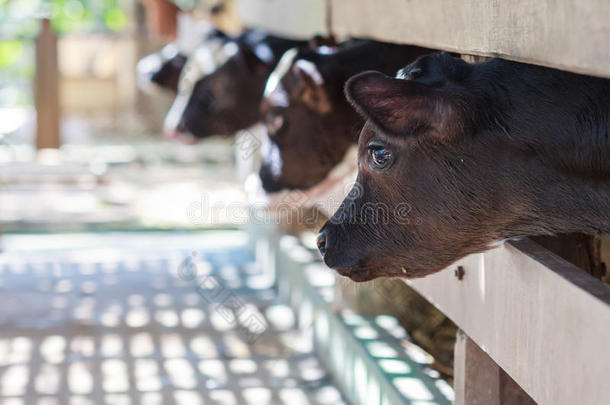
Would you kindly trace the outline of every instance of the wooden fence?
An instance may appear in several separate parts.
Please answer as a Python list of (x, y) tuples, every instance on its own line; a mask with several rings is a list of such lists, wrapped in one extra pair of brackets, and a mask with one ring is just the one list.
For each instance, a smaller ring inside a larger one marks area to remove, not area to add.
[[(608, 286), (529, 239), (507, 243), (486, 253), (470, 255), (437, 274), (407, 283), (452, 319), (462, 329), (456, 343), (455, 374), (456, 404), (480, 404), (484, 405), (530, 403), (555, 405), (600, 404), (610, 402), (610, 385), (606, 382), (610, 374), (610, 290)], [(466, 0), (461, 2), (445, 0), (238, 0), (238, 9), (246, 23), (282, 35), (306, 37), (316, 34), (334, 33), (337, 37), (368, 37), (392, 42), (413, 44), (470, 55), (494, 56), (610, 78), (610, 2), (603, 0), (519, 0), (507, 2)], [(346, 191), (341, 183), (334, 191), (334, 203), (341, 202), (335, 196)], [(321, 204), (330, 215), (337, 207)], [(458, 266), (464, 277), (455, 277)]]

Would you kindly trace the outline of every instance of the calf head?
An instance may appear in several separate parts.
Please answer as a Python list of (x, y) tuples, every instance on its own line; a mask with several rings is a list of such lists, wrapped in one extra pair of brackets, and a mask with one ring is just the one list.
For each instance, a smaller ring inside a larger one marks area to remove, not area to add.
[(363, 123), (344, 98), (343, 88), (348, 78), (356, 73), (374, 68), (387, 73), (393, 72), (429, 50), (421, 48), (386, 44), (373, 41), (353, 41), (336, 48), (323, 47), (318, 50), (292, 50), (286, 53), (268, 80), (261, 109), (268, 136), (263, 152), (260, 176), (263, 187), (268, 193), (286, 189), (306, 189), (321, 182), (344, 157), (349, 147), (357, 142), (358, 128)]
[[(584, 170), (586, 164), (568, 156), (571, 148), (557, 148), (557, 141), (593, 136), (591, 147), (598, 147), (608, 129), (609, 112), (607, 91), (608, 83), (592, 82), (575, 75), (503, 61), (493, 61), (476, 65), (442, 54), (423, 58), (399, 72), (398, 79), (375, 72), (362, 73), (350, 79), (346, 86), (346, 97), (367, 120), (359, 139), (359, 171), (356, 183), (338, 210), (322, 229), (317, 243), (327, 265), (358, 282), (378, 277), (419, 277), (438, 271), (465, 255), (486, 250), (496, 242), (517, 236), (569, 232), (594, 232), (610, 228), (610, 169), (601, 178), (596, 162)], [(610, 147), (607, 138), (604, 142), (606, 167), (610, 161)], [(605, 117), (605, 122), (594, 124), (594, 117)]]
[(318, 66), (320, 53), (311, 51), (300, 52), (293, 48), (285, 54), (268, 81), (261, 106), (261, 112), (267, 132), (267, 138), (262, 150), (262, 160), (260, 175), (263, 188), (268, 192), (273, 192), (288, 188), (307, 188), (323, 180), (330, 171), (342, 158), (348, 148), (354, 141), (355, 124), (344, 118), (354, 115), (340, 95), (342, 83), (338, 83), (332, 78), (324, 77)]
[(234, 41), (218, 41), (200, 48), (188, 59), (181, 77), (177, 96), (166, 118), (164, 128), (166, 135), (172, 138), (185, 138), (198, 139), (216, 135), (230, 136), (237, 131), (251, 126), (259, 120), (259, 106), (267, 77), (277, 62), (282, 52), (292, 46), (304, 44), (306, 42), (285, 40), (265, 35), (257, 31), (248, 33)]
[[(160, 51), (153, 53), (142, 58), (137, 64), (138, 86), (144, 91), (151, 92), (154, 87), (150, 85), (155, 85), (159, 88), (167, 90), (176, 93), (178, 89), (179, 79), (187, 60), (187, 55), (192, 51), (192, 46), (181, 45), (178, 41), (164, 46)], [(205, 47), (209, 44), (213, 46), (216, 41), (225, 42), (229, 41), (229, 37), (223, 32), (217, 29), (206, 29), (201, 46)]]

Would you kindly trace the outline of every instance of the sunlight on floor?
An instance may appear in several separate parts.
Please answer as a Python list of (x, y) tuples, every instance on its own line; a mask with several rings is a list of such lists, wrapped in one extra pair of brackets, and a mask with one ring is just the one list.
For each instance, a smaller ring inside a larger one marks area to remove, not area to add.
[(296, 329), (294, 312), (280, 301), (272, 288), (247, 288), (249, 278), (261, 277), (263, 270), (257, 269), (241, 232), (220, 231), (189, 234), (76, 234), (37, 236), (9, 236), (3, 239), (5, 251), (0, 257), (0, 403), (12, 405), (106, 404), (272, 404), (344, 404), (342, 397), (313, 351), (309, 330)]

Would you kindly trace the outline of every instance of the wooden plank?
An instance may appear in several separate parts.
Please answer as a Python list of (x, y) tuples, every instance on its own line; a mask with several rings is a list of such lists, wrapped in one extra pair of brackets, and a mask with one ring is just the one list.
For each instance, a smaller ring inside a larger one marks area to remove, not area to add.
[(603, 0), (584, 0), (577, 2), (569, 0), (518, 0), (507, 2), (491, 0), (465, 0), (458, 4), (450, 0), (309, 0), (238, 0), (238, 13), (247, 26), (263, 28), (280, 35), (306, 38), (316, 34), (326, 34), (331, 32), (341, 38), (350, 37), (368, 37), (391, 42), (405, 43), (467, 54), (496, 57), (537, 64), (580, 73), (610, 78), (610, 47), (606, 45), (610, 33), (610, 2)]
[(317, 35), (327, 35), (329, 31), (328, 26), (329, 22), (328, 5), (326, 0), (243, 0), (236, 0), (237, 13), (247, 27), (252, 28), (262, 28), (274, 34), (290, 37), (307, 39)]
[(584, 272), (529, 240), (525, 239), (517, 242), (511, 242), (485, 253), (468, 256), (454, 264), (464, 266), (465, 275), (461, 281), (454, 276), (453, 267), (423, 279), (409, 280), (408, 284), (437, 306), (457, 324), (539, 404), (605, 403), (610, 397), (610, 386), (605, 383), (605, 376), (610, 375), (610, 353), (607, 349), (607, 343), (610, 339), (610, 289)]
[(60, 122), (59, 95), (58, 91), (59, 85), (57, 55), (57, 38), (53, 31), (49, 19), (43, 19), (41, 23), (41, 30), (39, 36), (36, 41), (36, 66), (35, 89), (35, 101), (37, 113), (36, 149), (51, 148), (59, 148), (60, 144), (60, 134), (59, 130)]
[(454, 372), (455, 405), (535, 405), (534, 401), (510, 378), (503, 369), (498, 366), (478, 345), (463, 332), (459, 330), (456, 338)]
[(554, 253), (600, 280), (604, 274), (604, 266), (601, 257), (601, 245), (599, 237), (592, 235), (571, 233), (573, 234), (565, 234), (550, 236), (538, 236), (530, 238), (535, 242), (546, 249)]
[(454, 366), (454, 373), (455, 405), (500, 405), (500, 391), (499, 376), (502, 369), (466, 335), (462, 331), (458, 331), (456, 339)]
[(370, 37), (393, 42), (407, 43), (462, 53), (490, 56), (496, 56), (588, 74), (610, 77), (610, 47), (607, 42), (610, 35), (610, 2), (606, 0), (516, 0), (512, 1), (480, 0), (466, 0), (459, 2), (448, 0), (332, 0), (331, 24), (334, 33), (341, 37), (351, 36)]

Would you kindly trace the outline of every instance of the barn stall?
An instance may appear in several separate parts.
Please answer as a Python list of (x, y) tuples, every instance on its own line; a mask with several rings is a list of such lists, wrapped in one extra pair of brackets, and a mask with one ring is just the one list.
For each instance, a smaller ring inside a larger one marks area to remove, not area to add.
[[(216, 253), (202, 253), (213, 267), (238, 266), (242, 280), (248, 279), (248, 266), (261, 269), (281, 298), (292, 307), (299, 330), (311, 329), (314, 352), (334, 383), (317, 387), (331, 402), (339, 398), (350, 403), (447, 403), (455, 396), (455, 403), (467, 404), (522, 403), (604, 403), (610, 396), (602, 376), (609, 374), (607, 342), (610, 337), (610, 293), (602, 281), (608, 253), (607, 239), (576, 235), (509, 242), (489, 252), (468, 256), (438, 274), (406, 283), (444, 313), (460, 328), (455, 345), (454, 380), (455, 395), (433, 368), (430, 356), (404, 337), (395, 318), (382, 315), (368, 317), (337, 307), (343, 291), (336, 287), (337, 280), (321, 263), (309, 236), (299, 239), (285, 234), (259, 217), (255, 204), (249, 208), (252, 221), (247, 225), (248, 243), (240, 247), (253, 255), (243, 262), (215, 258)], [(247, 27), (259, 27), (277, 35), (307, 39), (315, 34), (334, 35), (338, 38), (363, 37), (460, 53), (469, 62), (497, 57), (609, 78), (610, 55), (606, 46), (609, 9), (603, 1), (588, 1), (575, 6), (566, 2), (519, 2), (509, 5), (466, 3), (458, 8), (445, 2), (353, 1), (268, 1), (242, 0), (235, 3), (239, 17)], [(125, 379), (135, 379), (137, 388), (112, 390), (113, 383), (82, 385), (70, 394), (70, 376), (55, 396), (80, 400), (93, 391), (93, 401), (120, 401), (144, 399), (171, 402), (197, 403), (197, 398), (224, 403), (209, 385), (205, 367), (200, 366), (196, 385), (170, 385), (158, 391), (137, 389), (143, 363), (127, 361), (124, 366), (108, 361), (99, 367), (103, 377), (126, 368)], [(46, 128), (36, 137), (39, 148), (60, 146), (57, 93), (53, 43), (57, 40), (47, 24), (43, 21), (38, 48), (37, 78), (38, 128)], [(246, 386), (230, 388), (238, 392), (236, 403), (266, 403), (304, 401), (298, 396), (282, 395), (282, 388), (266, 391)], [(325, 195), (318, 196), (320, 209), (330, 217), (347, 190), (342, 183)], [(187, 255), (192, 239), (157, 259), (162, 263), (180, 263)], [(9, 251), (8, 262), (23, 260), (14, 250), (29, 251), (9, 236), (6, 243)], [(256, 157), (241, 149), (236, 141), (242, 173), (247, 172)], [(381, 283), (371, 288), (381, 295), (390, 294), (393, 287)], [(309, 402), (324, 403), (324, 395), (305, 392)], [(6, 385), (12, 385), (19, 370), (14, 368), (6, 377)], [(139, 308), (138, 297), (132, 297), (121, 306)], [(173, 336), (159, 338), (161, 348), (170, 347)], [(21, 391), (6, 391), (8, 400), (19, 400)], [(135, 272), (144, 276), (147, 267), (156, 267), (154, 259)], [(177, 367), (164, 363), (170, 380)], [(10, 336), (8, 346), (20, 343), (19, 336)], [(300, 366), (303, 374), (310, 363), (318, 371), (316, 360)], [(178, 331), (178, 336), (195, 340), (188, 332)], [(172, 299), (179, 300), (180, 289), (170, 292)], [(45, 263), (60, 260), (51, 253)], [(14, 222), (6, 225), (14, 231), (19, 229)], [(211, 318), (213, 310), (206, 308), (202, 311)], [(25, 392), (36, 392), (35, 383)], [(110, 97), (117, 101), (124, 97), (116, 94)], [(158, 252), (142, 252), (154, 258)], [(271, 347), (284, 344), (271, 340)], [(238, 366), (228, 366), (237, 375)], [(198, 243), (210, 243), (203, 236)], [(63, 363), (56, 375), (63, 375)], [(110, 244), (102, 238), (95, 243)], [(227, 239), (238, 240), (237, 233)], [(269, 304), (256, 302), (259, 308)]]

